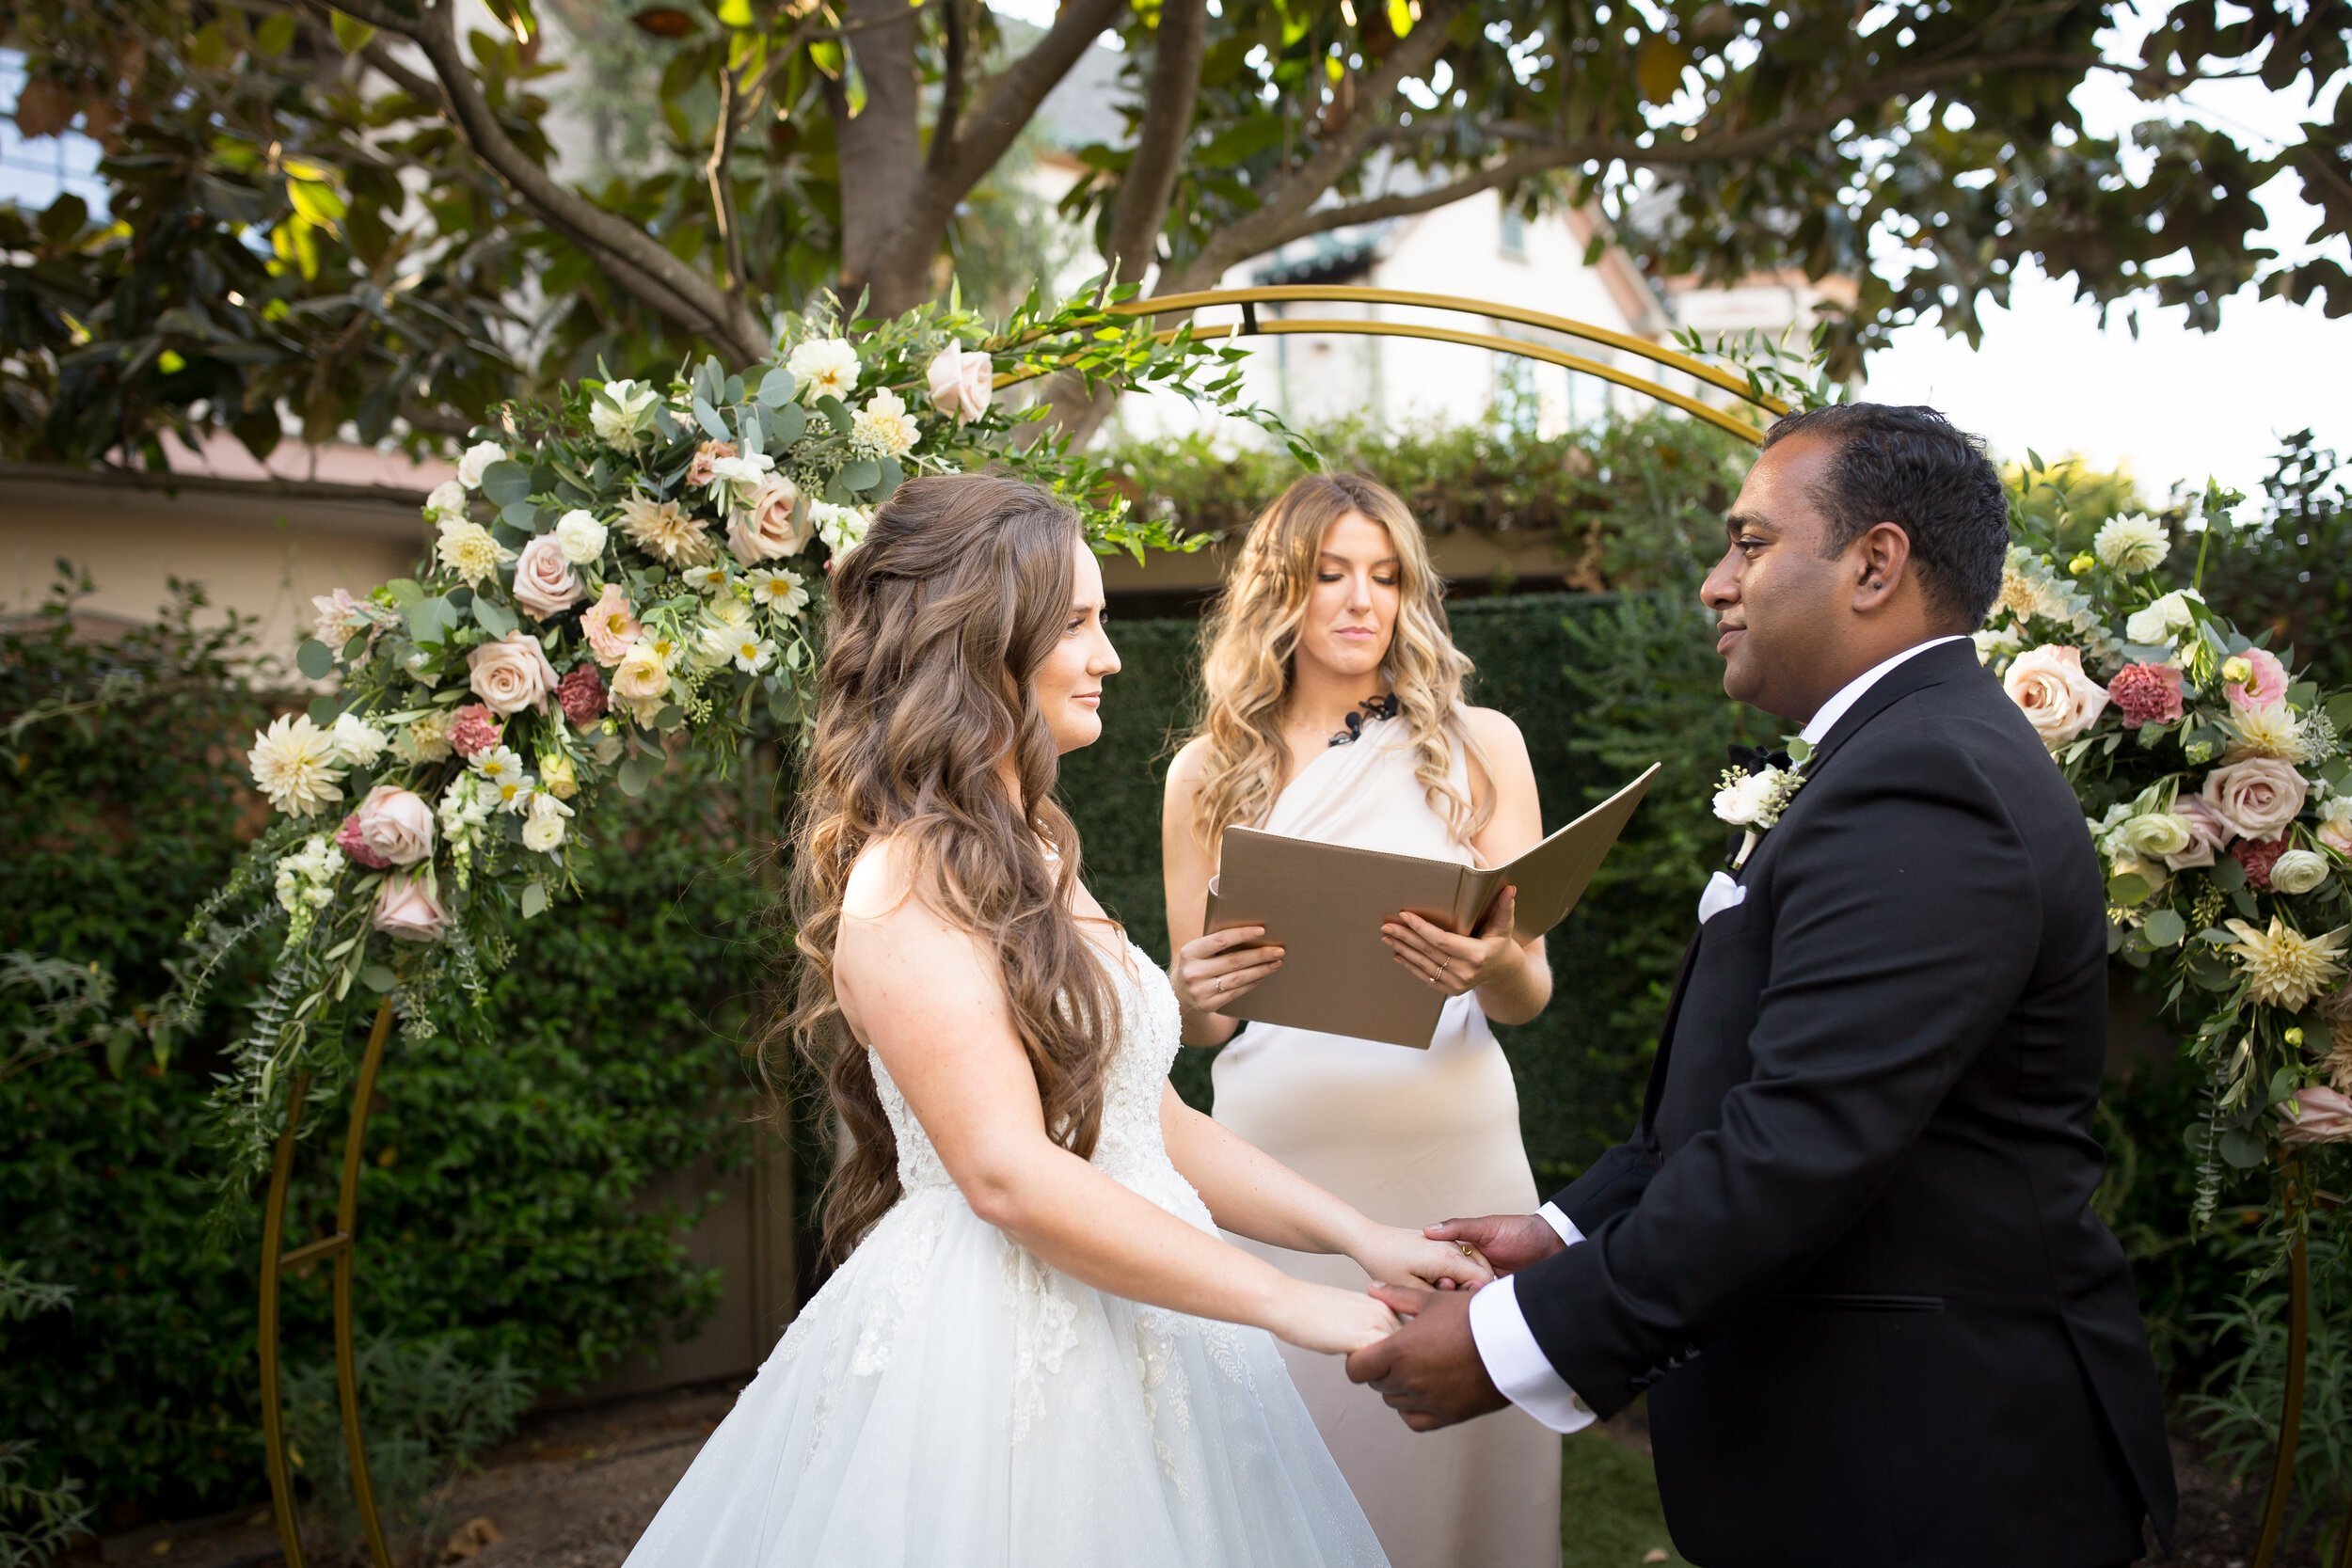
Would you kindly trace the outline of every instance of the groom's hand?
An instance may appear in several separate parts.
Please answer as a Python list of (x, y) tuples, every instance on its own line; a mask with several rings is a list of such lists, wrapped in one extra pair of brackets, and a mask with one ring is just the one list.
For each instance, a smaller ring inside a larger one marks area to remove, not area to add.
[(1434, 1430), (1503, 1408), (1509, 1402), (1488, 1377), (1470, 1327), (1470, 1295), (1375, 1284), (1370, 1292), (1406, 1321), (1387, 1338), (1348, 1355), (1346, 1371), (1353, 1382), (1371, 1385), (1415, 1432)]
[(1432, 1240), (1470, 1243), (1488, 1262), (1498, 1275), (1516, 1273), (1565, 1249), (1560, 1236), (1539, 1213), (1450, 1219), (1424, 1228), (1423, 1234)]

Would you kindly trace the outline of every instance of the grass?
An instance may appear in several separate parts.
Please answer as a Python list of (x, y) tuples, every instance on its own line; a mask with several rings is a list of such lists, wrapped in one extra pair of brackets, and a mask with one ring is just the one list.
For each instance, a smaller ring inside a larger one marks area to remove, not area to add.
[(1644, 1563), (1684, 1564), (1685, 1560), (1674, 1553), (1661, 1508), (1650, 1460), (1593, 1430), (1567, 1439), (1564, 1446), (1563, 1524), (1563, 1568), (1640, 1568)]

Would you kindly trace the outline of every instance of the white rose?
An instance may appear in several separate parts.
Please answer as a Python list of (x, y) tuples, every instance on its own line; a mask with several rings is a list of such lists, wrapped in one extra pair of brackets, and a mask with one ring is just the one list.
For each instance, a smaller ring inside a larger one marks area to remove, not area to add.
[(1720, 789), (1713, 798), (1713, 812), (1719, 818), (1733, 826), (1746, 828), (1756, 826), (1770, 804), (1779, 781), (1780, 769), (1769, 768), (1758, 773), (1745, 774)]
[(2195, 617), (2191, 606), (2202, 604), (2201, 595), (2193, 588), (2169, 593), (2127, 619), (2125, 632), (2127, 640), (2135, 644), (2153, 645), (2170, 643), (2177, 634), (2194, 626)]
[(601, 557), (607, 539), (607, 528), (586, 511), (576, 509), (562, 515), (553, 531), (553, 535), (565, 561), (575, 565), (588, 564)]
[(2046, 746), (2054, 751), (2079, 736), (2109, 704), (2107, 693), (2083, 671), (2080, 649), (2049, 643), (2020, 655), (2012, 661), (2003, 679), (2004, 689), (2022, 710)]
[(2151, 813), (2130, 817), (2120, 829), (2120, 845), (2132, 858), (2143, 861), (2168, 859), (2186, 851), (2195, 835), (2192, 825), (2183, 817), (2166, 813)]
[(531, 796), (521, 836), (525, 847), (537, 852), (550, 853), (564, 842), (566, 835), (565, 819), (573, 815), (572, 809), (551, 794), (541, 791)]
[(422, 509), (425, 520), (437, 524), (445, 518), (461, 518), (465, 516), (468, 505), (468, 485), (456, 480), (448, 480), (437, 485), (428, 494)]
[(469, 449), (461, 456), (458, 466), (458, 479), (466, 490), (479, 489), (486, 467), (506, 459), (507, 454), (503, 448), (493, 442), (482, 442)]
[(2295, 848), (2282, 853), (2271, 867), (2270, 879), (2273, 889), (2279, 893), (2294, 895), (2309, 893), (2322, 884), (2328, 878), (2328, 870), (2325, 858), (2310, 849)]

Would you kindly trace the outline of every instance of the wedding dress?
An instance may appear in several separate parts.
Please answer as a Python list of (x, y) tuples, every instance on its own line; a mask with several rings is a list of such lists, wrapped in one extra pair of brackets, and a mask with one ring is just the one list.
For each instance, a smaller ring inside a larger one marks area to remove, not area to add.
[[(873, 1072), (896, 1139), (903, 1195), (801, 1313), (628, 1558), (628, 1568), (803, 1568), (809, 1564), (1176, 1568), (1386, 1563), (1378, 1544), (1294, 1388), (1270, 1334), (1134, 1303), (1092, 1289), (1041, 1263), (972, 1212), (878, 1057)], [(1124, 964), (1113, 962), (1125, 1023), (1107, 1062), (1104, 1116), (1092, 1164), (1137, 1194), (1204, 1231), (1215, 1227), (1202, 1201), (1167, 1157), (1160, 1128), (1161, 1089), (1179, 1045), (1179, 1006), (1165, 975), (1131, 942)]]

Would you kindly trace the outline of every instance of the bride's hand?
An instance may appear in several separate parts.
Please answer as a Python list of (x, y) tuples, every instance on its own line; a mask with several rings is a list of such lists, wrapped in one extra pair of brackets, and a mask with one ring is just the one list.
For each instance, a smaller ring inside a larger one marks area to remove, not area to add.
[(1300, 1348), (1321, 1354), (1345, 1355), (1375, 1343), (1399, 1329), (1403, 1322), (1385, 1305), (1367, 1294), (1295, 1280), (1285, 1280), (1286, 1287), (1266, 1327), (1279, 1338)]
[(1185, 1005), (1201, 1013), (1213, 1013), (1237, 1001), (1281, 966), (1283, 948), (1261, 942), (1265, 933), (1263, 927), (1240, 927), (1204, 935), (1182, 946), (1170, 970), (1173, 986)]
[(1376, 1281), (1393, 1285), (1418, 1285), (1436, 1290), (1473, 1290), (1494, 1279), (1495, 1271), (1474, 1246), (1452, 1241), (1433, 1240), (1415, 1230), (1373, 1224), (1347, 1254)]

